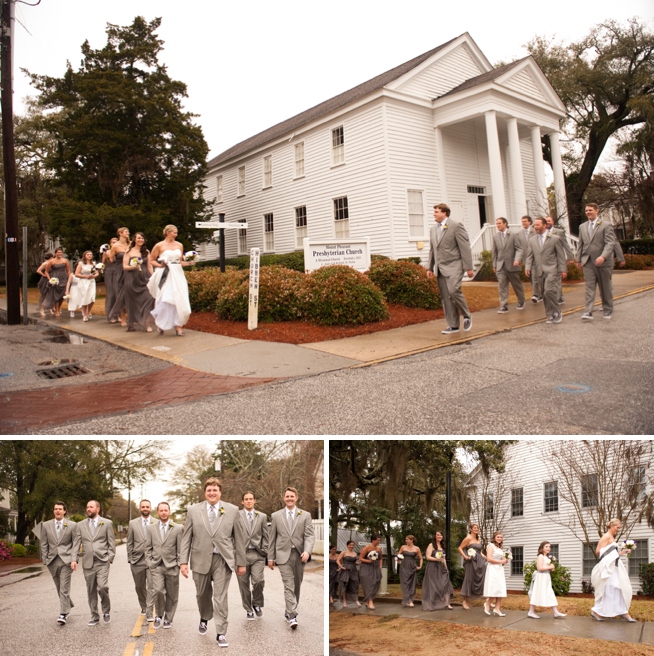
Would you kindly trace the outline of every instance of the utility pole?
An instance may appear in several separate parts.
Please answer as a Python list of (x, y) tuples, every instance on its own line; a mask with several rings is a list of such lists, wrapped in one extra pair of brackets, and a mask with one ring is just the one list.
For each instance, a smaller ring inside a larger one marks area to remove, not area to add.
[(12, 42), (15, 4), (13, 0), (2, 0), (0, 47), (0, 62), (2, 127), (5, 205), (5, 271), (7, 294), (7, 324), (16, 325), (20, 323), (20, 275), (18, 241), (18, 210), (15, 154), (14, 147), (13, 112), (12, 63)]

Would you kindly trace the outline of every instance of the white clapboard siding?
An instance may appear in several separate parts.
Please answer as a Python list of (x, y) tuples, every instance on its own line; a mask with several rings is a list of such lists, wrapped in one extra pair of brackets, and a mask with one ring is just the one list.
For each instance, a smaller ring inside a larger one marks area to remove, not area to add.
[(540, 87), (535, 81), (533, 76), (529, 70), (524, 68), (503, 82), (502, 85), (515, 90), (529, 97), (533, 100), (543, 102), (548, 102), (548, 99), (544, 95)]
[[(574, 535), (571, 530), (551, 520), (559, 513), (545, 513), (543, 499), (544, 483), (551, 481), (546, 464), (553, 445), (550, 441), (521, 440), (505, 446), (506, 470), (504, 476), (515, 477), (515, 488), (522, 487), (524, 498), (524, 515), (520, 517), (510, 517), (502, 528), (505, 546), (516, 547), (523, 547), (525, 564), (535, 560), (540, 543), (546, 540), (553, 544), (559, 544), (559, 560), (561, 564), (571, 569), (571, 592), (582, 592), (581, 584), (582, 578), (589, 580), (589, 576), (583, 577), (583, 545)], [(651, 562), (654, 551), (654, 531), (643, 522), (628, 537), (637, 540), (648, 540), (649, 553), (648, 558)], [(523, 590), (523, 575), (511, 576), (509, 563), (505, 567), (508, 590)], [(563, 517), (569, 505), (561, 497), (559, 492), (559, 511)], [(640, 588), (640, 582), (638, 577), (631, 577), (634, 592)], [(476, 517), (470, 517), (471, 521), (476, 521)], [(493, 473), (491, 477), (496, 478), (497, 473)], [(503, 502), (510, 503), (510, 497)], [(623, 560), (627, 565), (626, 556)]]

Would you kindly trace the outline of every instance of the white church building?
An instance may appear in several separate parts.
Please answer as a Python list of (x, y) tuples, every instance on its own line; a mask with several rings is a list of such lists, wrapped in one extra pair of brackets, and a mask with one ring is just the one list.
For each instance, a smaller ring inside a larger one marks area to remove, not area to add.
[[(426, 264), (434, 204), (445, 201), (451, 208), (453, 217), (463, 221), (478, 254), (497, 216), (505, 216), (511, 224), (519, 224), (521, 216), (547, 213), (546, 177), (540, 138), (547, 133), (550, 137), (558, 217), (567, 217), (558, 121), (566, 114), (563, 103), (531, 56), (495, 69), (467, 32), (440, 46), (231, 147), (208, 163), (204, 197), (215, 201), (214, 214), (225, 213), (227, 222), (247, 222), (248, 230), (227, 230), (225, 240), (227, 258), (248, 253), (251, 247), (260, 247), (262, 253), (285, 253), (303, 248), (303, 237), (340, 241), (370, 237), (370, 251), (394, 258), (419, 256)], [(205, 245), (199, 250), (203, 259), (217, 258), (217, 245)]]

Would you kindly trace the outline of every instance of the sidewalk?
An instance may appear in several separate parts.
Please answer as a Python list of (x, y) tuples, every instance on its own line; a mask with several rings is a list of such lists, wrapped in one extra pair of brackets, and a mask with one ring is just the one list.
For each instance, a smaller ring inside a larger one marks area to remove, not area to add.
[(454, 606), (453, 610), (447, 610), (428, 612), (423, 612), (419, 602), (412, 608), (402, 607), (399, 600), (384, 600), (378, 597), (375, 601), (375, 611), (368, 610), (363, 604), (360, 608), (349, 606), (343, 610), (340, 603), (336, 603), (330, 612), (345, 612), (382, 617), (393, 614), (410, 619), (419, 619), (428, 621), (445, 622), (485, 628), (500, 628), (509, 630), (542, 633), (570, 637), (588, 638), (642, 644), (654, 645), (654, 623), (629, 623), (621, 619), (606, 620), (599, 622), (587, 617), (569, 615), (565, 618), (555, 620), (550, 612), (541, 612), (539, 620), (528, 618), (526, 612), (518, 611), (505, 611), (506, 617), (486, 616), (481, 608), (475, 606), (468, 612), (460, 606)]

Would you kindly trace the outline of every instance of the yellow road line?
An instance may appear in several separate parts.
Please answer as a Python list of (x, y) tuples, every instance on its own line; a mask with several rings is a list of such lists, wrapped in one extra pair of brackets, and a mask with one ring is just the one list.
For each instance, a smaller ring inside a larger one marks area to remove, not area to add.
[(133, 656), (136, 645), (136, 643), (128, 643), (128, 644), (123, 654), (123, 656)]
[(143, 656), (153, 656), (154, 644), (153, 642), (146, 642), (143, 651)]
[(153, 635), (154, 633), (155, 635), (157, 631), (153, 628), (153, 623), (149, 623), (148, 634)]
[(135, 624), (131, 634), (131, 637), (140, 637), (141, 633), (141, 627), (143, 623), (144, 619), (144, 615), (139, 615), (139, 616)]

